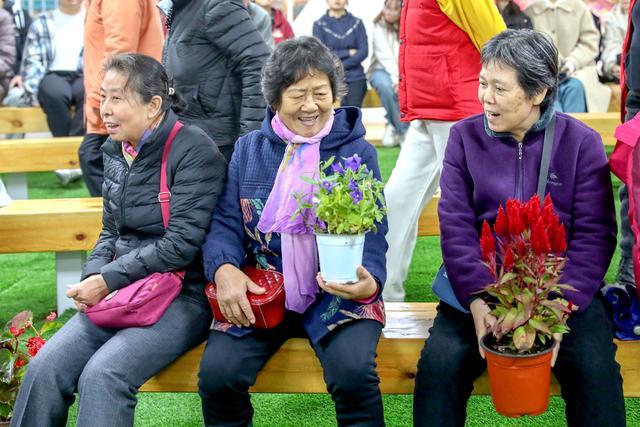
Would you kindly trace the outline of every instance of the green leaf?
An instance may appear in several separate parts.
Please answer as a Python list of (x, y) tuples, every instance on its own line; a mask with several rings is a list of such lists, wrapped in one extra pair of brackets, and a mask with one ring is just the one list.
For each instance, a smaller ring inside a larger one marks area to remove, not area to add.
[(13, 377), (13, 368), (15, 359), (14, 354), (7, 349), (3, 347), (0, 351), (0, 383), (4, 383), (8, 384), (12, 381)]
[(536, 318), (531, 318), (528, 323), (530, 325), (537, 330), (545, 334), (550, 336), (552, 333), (548, 326), (538, 319)]
[(40, 330), (40, 334), (42, 335), (44, 334), (52, 331), (56, 331), (62, 327), (64, 325), (60, 322), (54, 321), (50, 321), (52, 322), (48, 322), (44, 323)]

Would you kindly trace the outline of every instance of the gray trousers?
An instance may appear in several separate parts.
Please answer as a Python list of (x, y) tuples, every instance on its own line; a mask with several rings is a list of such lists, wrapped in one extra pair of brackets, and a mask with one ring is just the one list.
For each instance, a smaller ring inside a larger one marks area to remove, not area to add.
[(134, 422), (134, 412), (137, 401), (136, 394), (140, 386), (183, 353), (205, 340), (208, 336), (210, 323), (210, 308), (188, 297), (180, 295), (170, 306), (158, 322), (148, 327), (117, 329), (98, 328), (82, 313), (76, 314), (47, 342), (29, 365), (16, 401), (11, 426), (65, 426), (69, 407), (73, 404), (76, 390), (79, 395), (77, 426), (99, 427), (104, 426), (132, 426)]

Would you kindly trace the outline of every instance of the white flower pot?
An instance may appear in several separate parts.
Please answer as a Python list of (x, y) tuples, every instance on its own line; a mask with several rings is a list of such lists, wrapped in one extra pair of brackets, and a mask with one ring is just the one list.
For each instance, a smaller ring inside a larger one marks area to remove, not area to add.
[(323, 278), (326, 282), (345, 283), (358, 282), (357, 267), (362, 264), (365, 235), (347, 235), (317, 234), (316, 238), (319, 256), (320, 268)]

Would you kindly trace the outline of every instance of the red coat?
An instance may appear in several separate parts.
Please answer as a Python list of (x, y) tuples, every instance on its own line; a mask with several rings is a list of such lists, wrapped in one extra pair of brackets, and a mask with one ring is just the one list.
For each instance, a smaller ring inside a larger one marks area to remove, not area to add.
[(401, 14), (399, 68), (399, 100), (402, 120), (426, 119), (448, 121), (455, 121), (482, 112), (482, 107), (477, 98), (479, 74), (481, 67), (480, 55), (468, 35), (451, 21), (441, 10), (436, 0), (404, 0)]

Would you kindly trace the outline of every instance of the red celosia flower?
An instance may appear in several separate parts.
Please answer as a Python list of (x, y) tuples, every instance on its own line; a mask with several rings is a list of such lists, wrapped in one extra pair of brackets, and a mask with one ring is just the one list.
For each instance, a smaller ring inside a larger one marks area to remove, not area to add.
[(506, 215), (504, 210), (501, 205), (498, 210), (496, 219), (494, 225), (494, 230), (499, 236), (506, 237), (509, 235), (508, 225)]
[(550, 205), (545, 205), (543, 210), (542, 217), (544, 220), (544, 222), (547, 227), (551, 226), (552, 223), (557, 220), (555, 213), (553, 209), (553, 204), (548, 204)]
[(519, 241), (521, 242), (518, 242), (517, 252), (519, 257), (523, 257), (526, 256), (527, 252), (527, 247), (524, 241)]
[(480, 242), (483, 261), (484, 260), (488, 262), (492, 259), (495, 254), (495, 239), (492, 233), (489, 225), (486, 219), (483, 223), (482, 228)]
[(51, 321), (55, 320), (57, 316), (56, 312), (51, 312), (46, 318), (47, 321)]
[(28, 339), (27, 344), (28, 352), (31, 357), (34, 357), (46, 342), (47, 341), (37, 335), (36, 337), (32, 337)]
[(513, 269), (514, 261), (514, 255), (512, 250), (510, 246), (507, 246), (505, 250), (503, 265), (505, 271), (510, 271)]
[(531, 237), (531, 245), (533, 250), (536, 255), (543, 255), (547, 254), (550, 250), (550, 246), (549, 241), (545, 227), (545, 224), (542, 218), (539, 218), (538, 222), (534, 226), (532, 230)]
[(512, 236), (516, 236), (521, 235), (525, 228), (525, 224), (523, 220), (522, 207), (521, 203), (518, 201), (513, 199), (507, 201), (507, 215), (509, 227), (509, 234)]
[(550, 193), (547, 193), (544, 200), (544, 207), (551, 205), (552, 205), (552, 201), (551, 198)]
[(548, 229), (550, 248), (555, 253), (561, 254), (565, 252), (567, 248), (567, 244), (566, 239), (564, 226), (558, 220)]
[(542, 210), (540, 206), (540, 200), (537, 194), (536, 194), (527, 202), (526, 207), (526, 220), (528, 225), (531, 226), (536, 225), (537, 221), (541, 214)]

